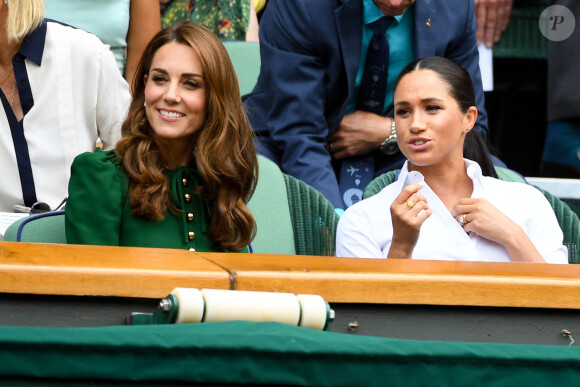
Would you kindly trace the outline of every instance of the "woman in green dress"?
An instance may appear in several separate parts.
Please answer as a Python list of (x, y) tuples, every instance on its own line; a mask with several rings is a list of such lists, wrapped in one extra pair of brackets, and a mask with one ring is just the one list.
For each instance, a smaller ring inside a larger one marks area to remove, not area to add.
[(69, 197), (66, 208), (66, 233), (68, 243), (152, 247), (181, 248), (200, 251), (247, 251), (255, 232), (255, 222), (246, 204), (254, 190), (257, 179), (257, 159), (252, 140), (252, 133), (242, 106), (236, 75), (225, 49), (217, 37), (204, 27), (190, 22), (181, 22), (158, 33), (146, 48), (133, 81), (133, 99), (128, 115), (122, 127), (123, 137), (112, 151), (81, 154), (73, 163), (69, 185)]

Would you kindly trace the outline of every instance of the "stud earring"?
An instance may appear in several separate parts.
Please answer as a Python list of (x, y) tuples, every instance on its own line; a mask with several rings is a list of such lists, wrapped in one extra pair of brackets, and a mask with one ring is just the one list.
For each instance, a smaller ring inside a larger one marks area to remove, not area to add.
[(8, 0), (4, 0), (4, 4), (7, 5), (8, 4)]

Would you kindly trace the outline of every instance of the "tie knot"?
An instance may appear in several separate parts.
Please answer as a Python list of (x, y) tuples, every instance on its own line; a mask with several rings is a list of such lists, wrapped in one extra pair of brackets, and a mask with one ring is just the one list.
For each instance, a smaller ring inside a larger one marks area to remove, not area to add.
[(380, 35), (384, 34), (387, 29), (392, 22), (394, 21), (394, 17), (390, 16), (384, 16), (372, 23), (374, 28), (374, 34), (376, 35)]

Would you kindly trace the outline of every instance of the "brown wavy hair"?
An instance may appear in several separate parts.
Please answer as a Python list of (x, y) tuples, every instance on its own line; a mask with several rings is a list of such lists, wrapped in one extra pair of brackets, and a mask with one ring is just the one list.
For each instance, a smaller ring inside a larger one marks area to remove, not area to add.
[(115, 150), (129, 179), (129, 194), (133, 214), (151, 220), (162, 220), (165, 212), (180, 213), (175, 204), (171, 201), (169, 183), (163, 172), (166, 168), (166, 163), (152, 136), (153, 131), (146, 116), (144, 104), (145, 78), (149, 73), (153, 58), (159, 48), (172, 41), (192, 47), (201, 60), (207, 101), (206, 121), (197, 134), (196, 146), (192, 156), (201, 176), (201, 182), (196, 192), (207, 199), (207, 212), (209, 220), (208, 235), (215, 247), (230, 250), (240, 249), (248, 245), (255, 235), (255, 221), (246, 204), (253, 193), (257, 181), (258, 167), (252, 132), (242, 104), (237, 78), (232, 64), (226, 50), (218, 38), (203, 26), (185, 20), (162, 30), (148, 44), (139, 63), (132, 82), (133, 99), (127, 117), (122, 126), (123, 137), (118, 143)]

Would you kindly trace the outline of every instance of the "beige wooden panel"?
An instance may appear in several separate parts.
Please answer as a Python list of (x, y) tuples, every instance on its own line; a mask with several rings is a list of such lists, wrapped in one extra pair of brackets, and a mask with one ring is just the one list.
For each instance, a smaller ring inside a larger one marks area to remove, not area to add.
[(106, 296), (148, 298), (163, 298), (176, 287), (188, 287), (230, 289), (230, 277), (227, 272), (196, 254), (185, 250), (97, 246), (87, 246), (8, 242), (0, 242), (0, 292), (7, 293), (65, 295), (88, 296)]
[(236, 289), (248, 290), (319, 294), (329, 302), (350, 303), (375, 303), (512, 307), (557, 308), (580, 309), (580, 265), (554, 265), (548, 264), (397, 260), (354, 259), (326, 257), (291, 256), (279, 255), (198, 253), (236, 275)]

